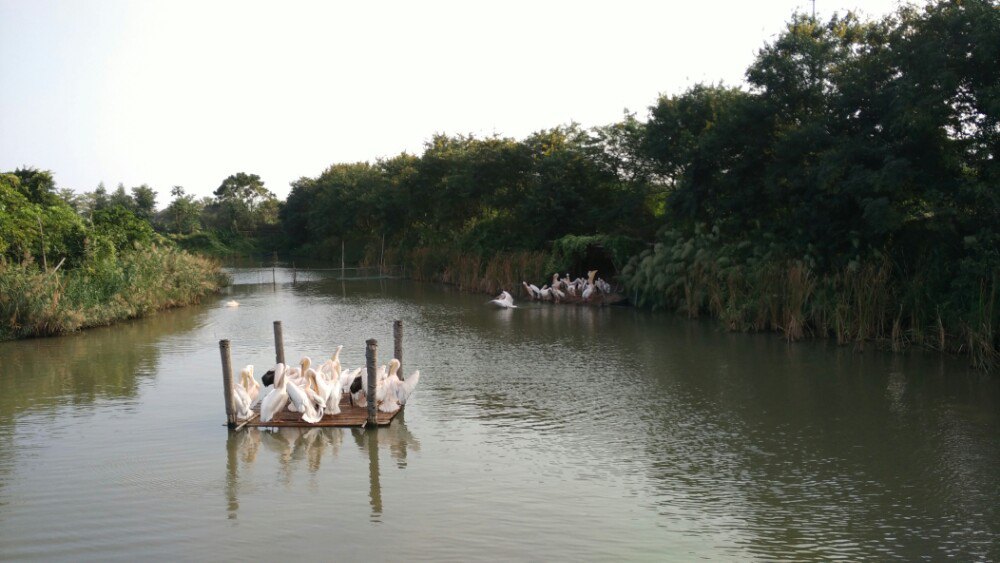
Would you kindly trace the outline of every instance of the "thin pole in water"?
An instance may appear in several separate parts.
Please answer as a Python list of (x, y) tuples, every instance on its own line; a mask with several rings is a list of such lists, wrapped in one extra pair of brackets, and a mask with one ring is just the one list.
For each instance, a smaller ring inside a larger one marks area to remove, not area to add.
[(296, 284), (297, 280), (297, 271), (294, 261), (293, 263), (293, 285)]
[(377, 422), (376, 417), (375, 391), (376, 385), (377, 339), (367, 339), (366, 344), (367, 389), (367, 426), (371, 427), (375, 427)]
[(233, 429), (236, 424), (236, 419), (235, 410), (233, 406), (232, 382), (231, 347), (229, 339), (222, 339), (219, 344), (222, 363), (224, 396), (227, 421), (228, 428)]
[(345, 261), (344, 248), (345, 248), (344, 244), (344, 240), (342, 238), (341, 269), (341, 279), (343, 280), (345, 273)]
[(393, 324), (394, 348), (394, 357), (401, 363), (397, 373), (400, 380), (404, 380), (402, 367), (403, 355), (403, 346), (402, 342), (403, 336), (403, 325), (401, 320), (395, 320)]
[(281, 321), (273, 321), (274, 329), (274, 337), (275, 345), (276, 363), (285, 363), (285, 359), (283, 341), (283, 330)]

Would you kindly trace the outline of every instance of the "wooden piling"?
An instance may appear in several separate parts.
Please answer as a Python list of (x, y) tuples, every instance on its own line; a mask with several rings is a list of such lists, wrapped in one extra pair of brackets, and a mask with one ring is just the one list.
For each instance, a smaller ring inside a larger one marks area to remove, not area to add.
[(276, 270), (275, 266), (272, 266), (272, 285), (275, 286), (276, 286)]
[(227, 426), (231, 429), (235, 428), (236, 424), (236, 418), (235, 409), (233, 404), (232, 381), (231, 348), (229, 339), (224, 339), (219, 342), (222, 362), (224, 396), (227, 421)]
[(377, 377), (376, 373), (377, 355), (377, 339), (367, 339), (366, 344), (367, 389), (367, 426), (375, 428), (377, 423), (377, 410), (375, 400)]
[(282, 321), (273, 321), (274, 329), (274, 337), (275, 345), (276, 363), (285, 363), (285, 359), (283, 341), (283, 336)]
[(403, 361), (403, 346), (402, 342), (403, 336), (403, 326), (401, 320), (395, 320), (393, 324), (394, 350), (394, 356), (400, 363), (400, 365), (397, 373), (400, 380), (404, 380), (402, 363)]
[(297, 269), (294, 262), (293, 263), (293, 285), (297, 283)]

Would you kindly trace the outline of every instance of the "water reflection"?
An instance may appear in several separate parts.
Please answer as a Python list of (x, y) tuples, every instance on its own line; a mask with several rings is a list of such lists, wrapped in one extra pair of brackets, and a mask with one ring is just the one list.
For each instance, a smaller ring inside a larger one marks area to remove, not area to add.
[[(240, 507), (241, 471), (251, 471), (263, 452), (267, 453), (265, 463), (276, 463), (278, 475), (275, 482), (289, 489), (294, 485), (296, 474), (303, 470), (313, 479), (319, 477), (324, 459), (328, 458), (330, 474), (338, 470), (334, 466), (342, 451), (345, 442), (353, 443), (368, 460), (370, 517), (372, 521), (379, 522), (383, 511), (380, 478), (380, 450), (388, 453), (399, 469), (406, 469), (408, 453), (420, 451), (420, 443), (408, 428), (400, 414), (390, 426), (376, 429), (313, 427), (249, 428), (229, 432), (226, 443), (227, 454), (225, 492), (229, 519), (237, 519)], [(314, 480), (310, 486), (316, 493), (319, 489), (319, 485)]]

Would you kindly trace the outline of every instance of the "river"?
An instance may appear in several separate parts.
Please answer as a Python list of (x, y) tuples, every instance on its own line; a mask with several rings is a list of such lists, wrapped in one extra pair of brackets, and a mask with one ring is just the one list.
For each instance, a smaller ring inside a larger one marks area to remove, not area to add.
[[(228, 292), (195, 306), (65, 337), (0, 343), (0, 560), (268, 559), (375, 560), (657, 560), (1000, 559), (1000, 379), (968, 370), (964, 360), (918, 351), (898, 355), (816, 342), (787, 345), (779, 336), (726, 333), (716, 323), (621, 307), (595, 308), (524, 303), (513, 311), (486, 307), (487, 297), (436, 285), (389, 280), (340, 282), (332, 272), (298, 271), (294, 286), (289, 271), (279, 270), (273, 287), (270, 272), (239, 269)], [(218, 341), (231, 338), (234, 365), (255, 364), (258, 378), (274, 361), (272, 321), (283, 320), (286, 356), (324, 359), (341, 343), (345, 368), (364, 365), (364, 340), (378, 338), (382, 364), (391, 357), (393, 319), (405, 325), (404, 370), (421, 370), (421, 381), (404, 414), (379, 431), (335, 429), (230, 432), (225, 428)]]

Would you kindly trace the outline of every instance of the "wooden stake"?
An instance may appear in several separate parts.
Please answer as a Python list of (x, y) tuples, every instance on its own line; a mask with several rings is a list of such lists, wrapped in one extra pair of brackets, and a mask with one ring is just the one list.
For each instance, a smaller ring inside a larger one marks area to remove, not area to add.
[(275, 345), (276, 363), (285, 363), (285, 359), (283, 341), (283, 330), (281, 321), (273, 321), (274, 329), (274, 337)]
[(341, 269), (341, 280), (345, 279), (344, 278), (345, 272), (345, 253), (344, 255), (345, 249), (344, 241), (342, 238)]
[(374, 428), (377, 424), (377, 410), (375, 402), (377, 353), (377, 339), (367, 339), (366, 344), (367, 389), (367, 425)]
[(400, 380), (404, 380), (402, 363), (403, 359), (403, 346), (402, 342), (403, 336), (403, 326), (401, 320), (395, 320), (393, 324), (394, 348), (394, 357), (401, 363), (397, 373)]
[(297, 280), (297, 271), (294, 261), (293, 263), (293, 285), (296, 284)]
[(227, 419), (227, 426), (232, 430), (236, 425), (236, 418), (235, 409), (233, 404), (232, 383), (231, 349), (229, 339), (220, 340), (220, 351), (222, 362), (223, 382), (226, 415)]
[(275, 286), (276, 286), (276, 281), (275, 266), (272, 266), (272, 285)]

